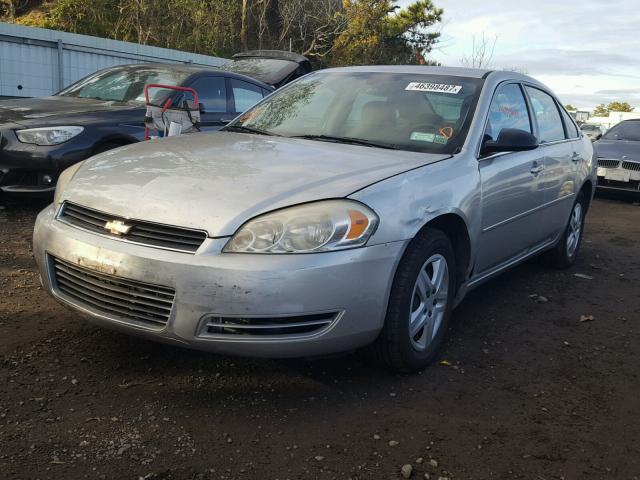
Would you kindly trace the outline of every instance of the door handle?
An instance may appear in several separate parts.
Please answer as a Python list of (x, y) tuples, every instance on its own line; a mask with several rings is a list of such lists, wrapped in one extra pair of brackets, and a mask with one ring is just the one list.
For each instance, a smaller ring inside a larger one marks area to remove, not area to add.
[(539, 165), (531, 168), (530, 172), (534, 175), (537, 175), (544, 170), (544, 166), (543, 165)]
[(575, 152), (574, 152), (571, 158), (572, 162), (578, 162), (582, 160), (582, 159), (579, 153)]

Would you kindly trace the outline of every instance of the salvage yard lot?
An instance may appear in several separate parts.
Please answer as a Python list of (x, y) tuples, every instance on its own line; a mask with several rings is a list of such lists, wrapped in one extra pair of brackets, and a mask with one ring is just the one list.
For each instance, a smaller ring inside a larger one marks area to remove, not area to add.
[(587, 221), (584, 244), (576, 265), (566, 271), (549, 271), (534, 260), (473, 291), (454, 314), (453, 326), (438, 362), (419, 375), (395, 375), (368, 365), (358, 354), (314, 361), (270, 361), (222, 357), (165, 346), (92, 327), (55, 302), (40, 288), (30, 249), (32, 225), (42, 203), (32, 207), (3, 202), (0, 216), (0, 478), (156, 478), (160, 479), (345, 478), (399, 478), (402, 465), (413, 464), (413, 478), (490, 479), (640, 479), (640, 208), (626, 199), (596, 199)]

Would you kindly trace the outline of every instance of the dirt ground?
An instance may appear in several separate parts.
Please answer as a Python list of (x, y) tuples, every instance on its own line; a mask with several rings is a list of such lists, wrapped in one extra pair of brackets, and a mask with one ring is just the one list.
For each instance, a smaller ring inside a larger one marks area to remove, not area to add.
[[(585, 240), (577, 265), (566, 271), (551, 271), (532, 261), (473, 291), (454, 314), (453, 326), (438, 362), (419, 375), (401, 376), (371, 367), (357, 354), (322, 360), (270, 361), (223, 357), (164, 346), (90, 326), (50, 298), (40, 287), (30, 248), (33, 220), (43, 203), (18, 204), (0, 200), (0, 478), (21, 479), (348, 479), (401, 479), (401, 466), (412, 464), (412, 479), (640, 479), (640, 208), (628, 199), (597, 199), (588, 217)], [(593, 320), (580, 322), (581, 315), (593, 315)]]

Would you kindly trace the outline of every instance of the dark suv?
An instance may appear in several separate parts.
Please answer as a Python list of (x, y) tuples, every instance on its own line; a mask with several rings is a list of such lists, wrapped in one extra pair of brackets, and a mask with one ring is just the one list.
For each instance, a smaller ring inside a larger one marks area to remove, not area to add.
[[(110, 68), (102, 70), (79, 81), (51, 97), (0, 101), (0, 191), (11, 193), (43, 193), (53, 191), (60, 172), (72, 164), (104, 151), (144, 139), (144, 119), (145, 115), (144, 86), (150, 83), (166, 84), (192, 87), (199, 93), (201, 106), (201, 130), (219, 129), (240, 113), (246, 110), (272, 91), (273, 87), (253, 78), (235, 72), (192, 66), (160, 64), (138, 64)], [(167, 95), (167, 91), (158, 91), (157, 95)]]

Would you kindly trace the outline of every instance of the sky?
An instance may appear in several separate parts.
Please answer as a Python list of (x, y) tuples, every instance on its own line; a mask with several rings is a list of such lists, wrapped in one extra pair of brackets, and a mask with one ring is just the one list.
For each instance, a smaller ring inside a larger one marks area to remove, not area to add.
[[(627, 101), (636, 107), (640, 107), (640, 0), (537, 0), (533, 2), (518, 0), (433, 0), (434, 4), (444, 10), (443, 23), (437, 27), (441, 33), (440, 42), (429, 57), (447, 66), (461, 66), (462, 59), (471, 55), (473, 38), (481, 39), (483, 35), (492, 42), (496, 39), (493, 57), (488, 67), (492, 69), (517, 69), (543, 82), (553, 90), (563, 103), (586, 109), (612, 101)], [(411, 0), (400, 0), (399, 5), (407, 5)]]

